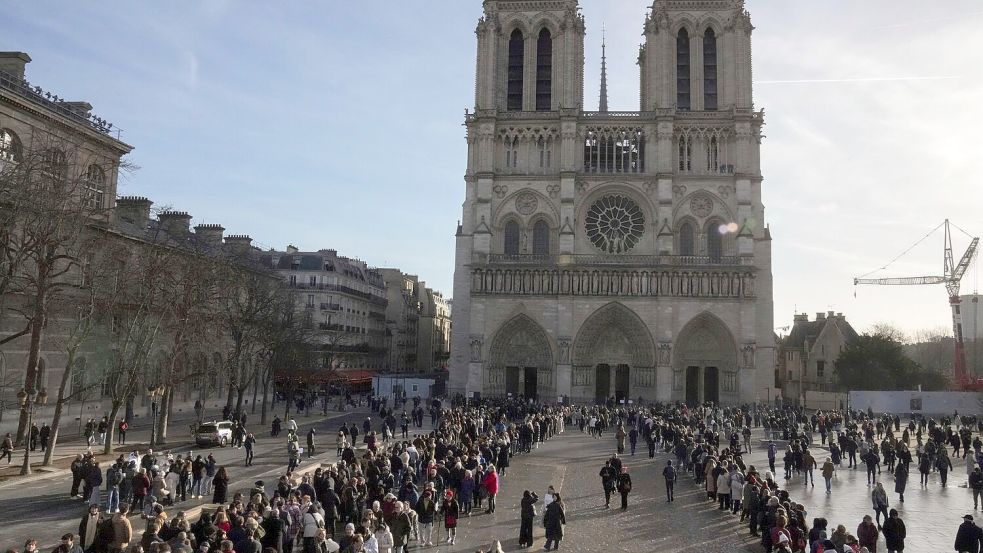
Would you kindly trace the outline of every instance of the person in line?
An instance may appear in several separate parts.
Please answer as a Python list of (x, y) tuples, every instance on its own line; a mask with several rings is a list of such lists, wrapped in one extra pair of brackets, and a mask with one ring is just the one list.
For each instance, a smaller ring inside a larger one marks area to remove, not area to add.
[(564, 505), (560, 494), (556, 494), (555, 499), (547, 508), (543, 517), (546, 536), (545, 550), (549, 551), (552, 545), (554, 550), (558, 550), (561, 541), (563, 537), (563, 527), (566, 523)]
[[(446, 544), (454, 545), (456, 541), (457, 527), (458, 518), (460, 513), (460, 506), (452, 490), (447, 490), (445, 497), (441, 505), (440, 510), (443, 515), (446, 535)], [(490, 492), (489, 499), (493, 497)]]

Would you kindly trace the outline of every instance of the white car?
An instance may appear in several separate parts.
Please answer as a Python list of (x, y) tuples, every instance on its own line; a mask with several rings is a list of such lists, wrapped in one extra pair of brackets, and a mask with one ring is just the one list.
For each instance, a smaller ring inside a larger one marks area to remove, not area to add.
[(214, 421), (212, 422), (204, 422), (198, 426), (195, 437), (197, 446), (217, 445), (223, 447), (232, 441), (232, 427), (233, 423), (230, 421)]

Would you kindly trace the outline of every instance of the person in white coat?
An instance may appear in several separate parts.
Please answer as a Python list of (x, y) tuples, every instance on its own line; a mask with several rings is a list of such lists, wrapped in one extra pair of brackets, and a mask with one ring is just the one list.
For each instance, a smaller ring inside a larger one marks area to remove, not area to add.
[(720, 510), (729, 510), (731, 505), (730, 497), (730, 474), (726, 471), (721, 471), (717, 478), (717, 489), (716, 493)]
[(380, 522), (378, 527), (375, 532), (374, 537), (377, 543), (378, 553), (392, 553), (394, 545), (393, 537), (388, 527), (384, 522)]
[(732, 513), (736, 514), (741, 509), (742, 505), (744, 490), (746, 483), (744, 474), (739, 470), (735, 470), (730, 473), (730, 483), (732, 510)]
[(306, 553), (311, 553), (317, 550), (317, 539), (318, 531), (325, 528), (325, 522), (323, 517), (312, 503), (307, 509), (302, 519), (303, 535), (303, 551)]

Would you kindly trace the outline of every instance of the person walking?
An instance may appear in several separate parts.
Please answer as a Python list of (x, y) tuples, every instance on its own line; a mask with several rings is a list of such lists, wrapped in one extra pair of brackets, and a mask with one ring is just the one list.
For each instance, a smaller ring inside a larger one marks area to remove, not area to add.
[(667, 500), (668, 503), (674, 501), (673, 490), (674, 492), (674, 487), (677, 477), (677, 473), (672, 464), (672, 460), (671, 459), (667, 461), (667, 465), (663, 471), (663, 476), (665, 480)]
[(882, 532), (884, 535), (887, 549), (887, 553), (898, 553), (903, 551), (905, 546), (904, 542), (906, 535), (906, 528), (896, 509), (891, 509), (888, 518), (882, 526)]
[(835, 471), (835, 466), (833, 463), (831, 458), (827, 456), (827, 458), (823, 465), (821, 470), (823, 478), (824, 478), (826, 487), (826, 493), (829, 494), (831, 493), (831, 481)]
[(617, 453), (620, 455), (624, 453), (625, 446), (627, 435), (627, 433), (623, 425), (619, 424), (616, 430)]
[(610, 461), (605, 461), (604, 467), (599, 471), (599, 475), (602, 480), (602, 485), (605, 498), (605, 508), (609, 508), (611, 493), (614, 491), (618, 475), (611, 465)]
[(549, 551), (552, 544), (553, 550), (557, 550), (563, 537), (563, 527), (566, 523), (564, 505), (560, 494), (556, 494), (555, 499), (547, 508), (543, 518), (546, 536), (545, 550)]
[[(452, 490), (447, 490), (443, 501), (439, 509), (443, 515), (446, 537), (446, 544), (454, 545), (456, 541), (456, 532), (460, 510), (460, 506)], [(489, 497), (491, 501), (492, 496), (490, 493)]]
[(980, 542), (983, 537), (983, 531), (979, 527), (975, 525), (973, 516), (968, 514), (963, 517), (963, 522), (959, 527), (955, 538), (954, 549), (960, 553), (979, 553), (980, 549)]
[(118, 445), (125, 445), (126, 437), (126, 433), (129, 427), (128, 423), (125, 418), (121, 419), (117, 427), (117, 433)]
[(869, 553), (876, 553), (876, 549), (879, 532), (878, 526), (875, 525), (870, 515), (865, 515), (857, 529), (857, 537), (860, 546), (868, 549)]
[(5, 456), (8, 460), (8, 466), (12, 460), (13, 445), (12, 440), (10, 433), (6, 433), (1, 446), (0, 444), (0, 462)]
[(972, 491), (974, 506), (974, 510), (978, 509), (981, 496), (983, 496), (983, 473), (978, 465), (969, 475), (968, 484)]
[(875, 487), (871, 494), (872, 504), (873, 509), (875, 512), (877, 525), (880, 525), (880, 518), (883, 513), (885, 521), (888, 519), (888, 508), (889, 506), (887, 494), (881, 482), (876, 482)]
[(539, 501), (539, 497), (536, 493), (529, 490), (525, 490), (521, 501), (520, 518), (519, 547), (531, 547), (534, 541), (533, 532), (533, 527), (534, 519), (537, 513), (535, 504)]
[(628, 496), (632, 489), (632, 480), (629, 474), (626, 466), (622, 466), (620, 475), (618, 477), (616, 487), (621, 496), (621, 510), (627, 510), (628, 506)]
[(312, 426), (307, 433), (307, 444), (308, 448), (307, 453), (308, 458), (310, 458), (314, 455), (315, 451), (315, 430)]
[(246, 457), (245, 462), (246, 466), (252, 466), (253, 462), (254, 454), (254, 448), (256, 441), (255, 437), (252, 433), (248, 433), (244, 439), (243, 444), (246, 453)]
[(895, 492), (899, 494), (900, 499), (899, 500), (902, 504), (904, 501), (904, 493), (906, 488), (909, 471), (906, 464), (902, 463), (899, 463), (895, 470)]

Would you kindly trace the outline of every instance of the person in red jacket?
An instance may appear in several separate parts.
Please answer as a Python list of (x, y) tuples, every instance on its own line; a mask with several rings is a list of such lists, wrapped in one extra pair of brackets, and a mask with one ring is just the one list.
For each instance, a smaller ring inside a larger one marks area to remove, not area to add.
[(146, 473), (146, 469), (141, 468), (139, 472), (133, 476), (132, 486), (133, 500), (131, 511), (136, 511), (137, 505), (142, 512), (144, 508), (145, 499), (148, 494), (151, 487), (151, 482)]
[(488, 496), (488, 508), (485, 513), (494, 513), (496, 504), (495, 499), (499, 489), (499, 483), (498, 474), (494, 465), (489, 465), (486, 474), (482, 480), (482, 484), (486, 489)]
[(866, 547), (872, 553), (876, 553), (876, 548), (879, 532), (878, 528), (870, 515), (865, 515), (857, 530), (857, 538), (861, 547)]

